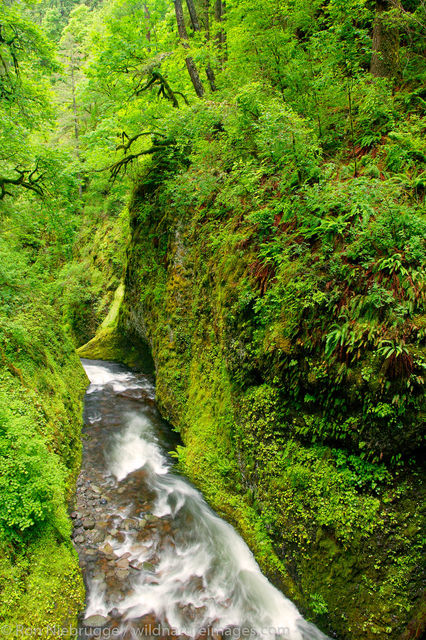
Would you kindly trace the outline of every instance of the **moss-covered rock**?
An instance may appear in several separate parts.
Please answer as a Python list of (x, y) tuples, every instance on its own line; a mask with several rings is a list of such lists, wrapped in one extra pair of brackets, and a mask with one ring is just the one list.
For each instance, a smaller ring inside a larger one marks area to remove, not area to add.
[[(303, 248), (304, 260), (284, 251), (289, 237), (294, 248), (294, 227), (286, 236), (288, 224), (279, 231), (282, 250), (279, 271), (261, 263), (245, 196), (238, 200), (240, 209), (224, 210), (227, 190), (239, 190), (232, 178), (212, 194), (195, 199), (185, 190), (201, 172), (200, 165), (186, 167), (175, 178), (143, 187), (136, 194), (132, 208), (132, 241), (129, 248), (124, 297), (117, 325), (119, 333), (148, 341), (155, 362), (158, 402), (165, 416), (180, 430), (185, 446), (179, 449), (179, 467), (203, 492), (210, 504), (240, 530), (266, 573), (311, 619), (343, 640), (398, 638), (416, 611), (421, 593), (420, 561), (421, 481), (414, 462), (419, 442), (419, 398), (417, 372), (386, 372), (368, 340), (358, 345), (359, 357), (339, 357), (332, 348), (333, 335), (325, 300), (330, 297), (338, 303), (345, 287), (359, 287), (336, 257), (344, 250), (338, 241), (319, 250), (318, 242)], [(206, 172), (221, 171), (206, 151)], [(262, 198), (276, 178), (261, 177)], [(276, 207), (286, 199), (279, 193)], [(405, 459), (399, 453), (406, 444)]]
[(40, 630), (39, 638), (52, 638), (52, 629), (75, 628), (78, 614), (84, 603), (84, 588), (76, 553), (71, 542), (71, 525), (68, 514), (81, 461), (82, 398), (88, 382), (69, 336), (63, 331), (59, 310), (49, 304), (48, 291), (32, 282), (33, 289), (19, 286), (7, 292), (7, 306), (3, 306), (0, 331), (0, 627), (6, 629), (8, 637), (18, 639)]

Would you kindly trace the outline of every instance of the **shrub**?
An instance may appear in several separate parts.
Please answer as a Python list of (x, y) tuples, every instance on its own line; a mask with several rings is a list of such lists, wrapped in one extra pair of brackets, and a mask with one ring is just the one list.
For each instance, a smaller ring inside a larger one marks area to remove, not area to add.
[(65, 536), (70, 532), (63, 502), (63, 497), (65, 490), (65, 470), (58, 457), (48, 450), (43, 438), (37, 434), (29, 418), (9, 415), (4, 410), (0, 415), (0, 536), (13, 542), (19, 542), (28, 534), (35, 531), (45, 525), (49, 525), (57, 530), (60, 535)]

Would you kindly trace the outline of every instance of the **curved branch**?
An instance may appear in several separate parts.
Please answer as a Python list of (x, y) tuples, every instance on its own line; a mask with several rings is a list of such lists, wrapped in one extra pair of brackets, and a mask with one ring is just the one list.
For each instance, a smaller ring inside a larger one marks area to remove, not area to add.
[(97, 172), (100, 172), (109, 170), (111, 173), (111, 178), (113, 183), (117, 177), (119, 173), (122, 169), (126, 170), (129, 164), (130, 164), (136, 159), (142, 156), (152, 154), (174, 144), (173, 142), (168, 142), (163, 142), (154, 143), (153, 146), (148, 149), (135, 153), (125, 156), (116, 162), (102, 169), (97, 170)]
[(39, 196), (43, 196), (44, 192), (42, 182), (44, 174), (37, 175), (38, 171), (38, 165), (37, 163), (34, 169), (20, 169), (19, 167), (15, 167), (14, 171), (20, 175), (15, 178), (11, 178), (3, 176), (0, 176), (0, 201), (7, 195), (12, 196), (13, 194), (7, 190), (7, 185), (15, 186), (19, 186), (34, 192)]
[[(121, 135), (122, 141), (123, 139), (123, 144), (118, 145), (116, 148), (117, 151), (122, 149), (126, 155), (127, 152), (133, 143), (141, 137), (147, 135), (151, 136), (155, 136), (166, 137), (165, 135), (158, 132), (153, 132), (149, 131), (140, 133), (136, 135), (131, 138), (130, 139), (124, 130)], [(124, 143), (124, 138), (128, 139), (126, 143)]]

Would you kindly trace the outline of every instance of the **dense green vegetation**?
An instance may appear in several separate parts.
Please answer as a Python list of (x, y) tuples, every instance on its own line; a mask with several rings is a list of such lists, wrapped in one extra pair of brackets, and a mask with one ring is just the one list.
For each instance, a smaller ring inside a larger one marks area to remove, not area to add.
[(426, 184), (424, 31), (426, 8), (423, 0), (311, 0), (196, 2), (135, 1), (5, 0), (0, 4), (0, 562), (0, 624), (30, 621), (34, 625), (74, 623), (83, 595), (66, 512), (79, 466), (81, 402), (85, 379), (73, 349), (95, 337), (80, 353), (136, 362), (141, 338), (149, 342), (155, 362), (159, 405), (183, 437), (178, 464), (204, 492), (208, 500), (241, 530), (265, 571), (319, 626), (341, 638), (419, 638), (425, 623), (421, 591), (422, 436), (425, 353), (424, 277), (425, 249), (424, 195)]

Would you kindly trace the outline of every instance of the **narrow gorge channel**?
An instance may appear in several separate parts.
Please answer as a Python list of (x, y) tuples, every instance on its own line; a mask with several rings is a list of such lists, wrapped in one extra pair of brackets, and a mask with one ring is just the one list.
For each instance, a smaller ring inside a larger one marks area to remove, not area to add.
[(83, 435), (83, 464), (77, 487), (76, 509), (72, 514), (74, 525), (74, 542), (78, 552), (87, 590), (86, 608), (81, 617), (80, 637), (114, 637), (129, 640), (140, 637), (223, 638), (258, 638), (300, 640), (324, 640), (326, 636), (302, 618), (295, 605), (281, 594), (262, 574), (250, 550), (233, 528), (210, 509), (199, 492), (183, 477), (174, 472), (172, 461), (167, 452), (175, 446), (174, 435), (156, 410), (154, 384), (151, 378), (110, 362), (82, 360), (90, 381), (85, 400), (85, 425)]

